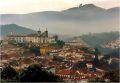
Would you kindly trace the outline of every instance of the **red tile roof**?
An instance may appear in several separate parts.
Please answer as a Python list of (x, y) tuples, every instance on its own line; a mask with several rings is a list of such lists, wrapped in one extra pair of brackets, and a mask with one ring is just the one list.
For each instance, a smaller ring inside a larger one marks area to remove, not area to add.
[(68, 75), (77, 73), (76, 70), (64, 69), (60, 70), (56, 73), (58, 74), (63, 75)]

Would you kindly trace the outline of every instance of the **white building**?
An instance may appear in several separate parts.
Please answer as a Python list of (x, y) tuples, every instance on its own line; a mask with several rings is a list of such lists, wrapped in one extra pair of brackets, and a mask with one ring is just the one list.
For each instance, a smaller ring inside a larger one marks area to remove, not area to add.
[(9, 41), (13, 41), (17, 43), (21, 43), (25, 42), (30, 43), (40, 44), (49, 43), (53, 43), (57, 40), (57, 36), (55, 36), (49, 37), (48, 35), (48, 31), (47, 30), (42, 33), (41, 33), (40, 29), (36, 34), (22, 35), (16, 35), (12, 34), (7, 36), (7, 37)]

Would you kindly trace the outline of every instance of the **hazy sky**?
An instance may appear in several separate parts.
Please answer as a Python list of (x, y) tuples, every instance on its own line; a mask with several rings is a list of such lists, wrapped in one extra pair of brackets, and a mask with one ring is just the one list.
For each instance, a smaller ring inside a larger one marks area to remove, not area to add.
[(68, 8), (77, 6), (81, 3), (85, 4), (92, 3), (96, 5), (107, 9), (108, 8), (117, 7), (115, 6), (120, 6), (120, 0), (0, 0), (0, 12), (1, 14), (6, 13), (17, 13), (21, 14), (33, 12), (46, 11), (58, 11), (63, 10)]

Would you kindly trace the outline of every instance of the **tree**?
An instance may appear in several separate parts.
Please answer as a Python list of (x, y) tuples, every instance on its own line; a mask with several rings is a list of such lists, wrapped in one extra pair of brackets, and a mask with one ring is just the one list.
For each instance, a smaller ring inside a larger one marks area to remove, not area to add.
[(95, 48), (95, 52), (94, 53), (97, 58), (100, 53), (99, 49), (97, 48)]
[(48, 73), (47, 71), (43, 70), (42, 69), (40, 65), (36, 64), (30, 66), (20, 74), (20, 81), (23, 82), (56, 82), (60, 81), (60, 78), (59, 77), (52, 74), (53, 73)]
[(65, 44), (65, 42), (61, 40), (57, 40), (57, 42), (56, 43), (58, 47), (62, 48)]
[(40, 54), (40, 47), (36, 46), (32, 46), (31, 48), (30, 46), (30, 51), (32, 52), (37, 56), (41, 55)]
[(92, 62), (94, 66), (98, 66), (100, 62), (98, 58), (96, 57), (95, 57)]
[(100, 50), (99, 52), (98, 48), (95, 48), (95, 53), (94, 51), (95, 58), (93, 60), (93, 64), (96, 66), (98, 66), (99, 62), (98, 55), (100, 54)]
[(88, 67), (86, 65), (86, 61), (81, 61), (79, 64), (80, 69), (81, 68), (83, 68)]
[(105, 79), (110, 79), (110, 82), (119, 82), (119, 77), (120, 79), (119, 74), (119, 70), (116, 70), (112, 71), (106, 72), (104, 76), (102, 77)]
[(8, 66), (4, 68), (1, 73), (1, 79), (4, 80), (10, 81), (14, 81), (18, 80), (18, 74), (15, 70), (15, 69), (10, 66)]

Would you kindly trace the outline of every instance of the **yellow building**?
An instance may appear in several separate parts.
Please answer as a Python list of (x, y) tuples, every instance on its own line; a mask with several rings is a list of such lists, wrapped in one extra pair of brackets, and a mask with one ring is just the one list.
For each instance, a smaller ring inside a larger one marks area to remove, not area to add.
[(46, 55), (53, 49), (50, 47), (43, 47), (39, 49), (41, 50), (40, 51), (42, 55)]

